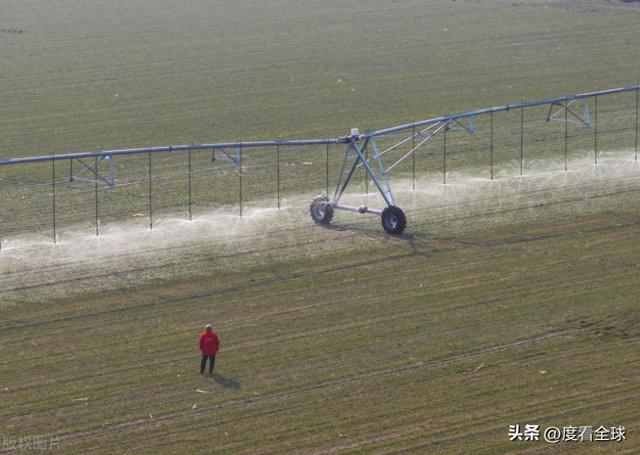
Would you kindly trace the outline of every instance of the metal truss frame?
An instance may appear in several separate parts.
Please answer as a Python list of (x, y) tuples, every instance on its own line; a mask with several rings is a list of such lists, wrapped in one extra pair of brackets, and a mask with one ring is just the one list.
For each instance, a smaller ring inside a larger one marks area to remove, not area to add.
[[(212, 161), (228, 159), (242, 170), (242, 149), (247, 148), (264, 148), (285, 146), (346, 145), (346, 150), (333, 198), (328, 195), (313, 200), (311, 211), (314, 217), (314, 206), (323, 205), (316, 213), (315, 221), (326, 222), (332, 218), (324, 211), (337, 209), (381, 215), (386, 230), (392, 233), (400, 233), (404, 227), (404, 214), (396, 205), (389, 178), (391, 172), (404, 161), (414, 156), (417, 150), (433, 141), (434, 137), (449, 131), (462, 131), (472, 135), (476, 132), (474, 119), (479, 116), (496, 113), (518, 109), (522, 110), (538, 106), (548, 106), (547, 122), (556, 121), (569, 122), (588, 128), (598, 126), (591, 122), (590, 100), (595, 98), (595, 115), (597, 120), (597, 99), (603, 96), (636, 91), (636, 130), (638, 129), (638, 95), (640, 84), (599, 91), (499, 106), (434, 118), (361, 134), (357, 128), (353, 128), (350, 135), (331, 139), (262, 141), (200, 144), (125, 149), (7, 159), (0, 159), (0, 166), (63, 160), (76, 161), (82, 164), (82, 169), (76, 174), (70, 173), (70, 180), (105, 184), (111, 188), (117, 187), (114, 163), (116, 156), (140, 154), (174, 153), (208, 149), (212, 151)], [(382, 210), (364, 206), (356, 207), (340, 204), (340, 200), (352, 181), (354, 173), (362, 167), (372, 181), (387, 207)], [(403, 138), (392, 145), (382, 150), (378, 146), (377, 139), (403, 133)], [(387, 228), (384, 220), (389, 208), (396, 220), (403, 218), (396, 228)], [(109, 174), (105, 177), (99, 173), (97, 162), (109, 161)], [(411, 148), (399, 156), (395, 156), (392, 163), (386, 165), (384, 161), (409, 144)], [(582, 102), (581, 114), (575, 107)], [(88, 158), (94, 158), (94, 163), (87, 164)], [(638, 140), (636, 131), (636, 150)]]
[[(229, 153), (226, 148), (220, 147), (212, 147), (212, 154), (211, 161), (213, 162), (222, 160), (226, 159), (232, 162), (237, 166), (241, 166), (241, 157), (242, 149), (239, 145), (234, 147), (230, 147), (230, 149), (235, 149), (235, 156)], [(219, 152), (217, 158), (216, 156), (216, 152)]]
[[(549, 108), (549, 112), (547, 116), (547, 121), (559, 121), (564, 123), (566, 121), (570, 123), (582, 125), (587, 128), (591, 127), (591, 118), (589, 104), (587, 97), (582, 99), (582, 115), (578, 115), (573, 109), (569, 108), (580, 100), (575, 98), (574, 99), (561, 101), (555, 101), (550, 104)], [(561, 116), (564, 112), (566, 115)], [(554, 107), (558, 109), (554, 111)]]
[[(79, 181), (91, 183), (96, 183), (105, 185), (111, 188), (115, 188), (115, 165), (113, 155), (108, 154), (97, 157), (93, 162), (87, 163), (81, 158), (70, 159), (70, 181)], [(99, 165), (100, 161), (107, 161), (109, 165), (109, 173), (106, 177), (100, 174), (99, 169)], [(82, 169), (76, 173), (73, 172), (73, 164), (74, 160), (78, 162), (82, 165)], [(83, 177), (87, 173), (94, 177)]]

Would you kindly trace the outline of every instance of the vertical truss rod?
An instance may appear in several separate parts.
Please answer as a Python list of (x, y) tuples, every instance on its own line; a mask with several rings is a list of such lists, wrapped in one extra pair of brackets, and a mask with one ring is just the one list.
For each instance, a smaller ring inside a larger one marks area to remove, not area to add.
[[(383, 179), (386, 190), (387, 197), (385, 197), (385, 192), (381, 190), (381, 185), (377, 184), (378, 188), (388, 205), (395, 205), (395, 201), (388, 181), (388, 176), (386, 171), (385, 171), (383, 163), (379, 153), (377, 153), (377, 145), (374, 139), (371, 139), (371, 143), (375, 153), (377, 162), (380, 170), (380, 173)], [(376, 180), (374, 177), (374, 181)]]
[[(350, 142), (347, 149), (343, 163), (341, 177), (344, 175), (344, 170), (346, 167), (346, 163), (352, 150), (356, 151), (357, 157), (352, 166), (347, 176), (341, 186), (341, 178), (338, 182), (338, 189), (334, 198), (335, 202), (338, 202), (346, 189), (357, 167), (359, 162), (364, 159), (360, 150), (354, 142)], [(369, 140), (367, 139), (363, 144), (362, 148), (367, 147)], [(370, 168), (367, 164), (367, 169), (371, 169)]]
[[(367, 172), (373, 181), (384, 200), (386, 204), (390, 206), (395, 204), (392, 197), (389, 196), (384, 190), (378, 178), (368, 162), (365, 161), (365, 157), (363, 151), (368, 144), (369, 140), (367, 139), (364, 144), (362, 148), (358, 147), (357, 143), (353, 142), (352, 141), (351, 145), (358, 155), (359, 158), (363, 163)], [(378, 161), (381, 169), (381, 173), (386, 180), (386, 172), (384, 172), (384, 168), (381, 161)]]

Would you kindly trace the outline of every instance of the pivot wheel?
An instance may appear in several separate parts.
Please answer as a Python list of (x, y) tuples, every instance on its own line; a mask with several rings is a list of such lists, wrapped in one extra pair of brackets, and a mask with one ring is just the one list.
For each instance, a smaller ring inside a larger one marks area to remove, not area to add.
[(329, 200), (326, 196), (316, 196), (312, 201), (310, 205), (310, 214), (313, 220), (317, 223), (323, 224), (327, 224), (331, 222), (334, 213), (334, 209)]
[(393, 234), (401, 234), (404, 230), (406, 226), (406, 216), (400, 208), (396, 206), (387, 206), (383, 211), (381, 217), (382, 226), (388, 233)]

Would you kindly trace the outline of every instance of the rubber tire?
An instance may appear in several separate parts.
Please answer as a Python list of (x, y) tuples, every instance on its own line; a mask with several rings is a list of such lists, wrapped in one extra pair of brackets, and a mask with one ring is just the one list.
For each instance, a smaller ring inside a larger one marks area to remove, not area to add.
[(395, 206), (387, 206), (383, 211), (381, 217), (381, 221), (382, 225), (386, 232), (396, 235), (402, 234), (406, 226), (406, 217), (403, 211), (399, 207)]
[(323, 224), (329, 224), (333, 218), (334, 210), (333, 206), (330, 204), (329, 199), (325, 196), (315, 196), (310, 205), (310, 213), (311, 217), (316, 223)]

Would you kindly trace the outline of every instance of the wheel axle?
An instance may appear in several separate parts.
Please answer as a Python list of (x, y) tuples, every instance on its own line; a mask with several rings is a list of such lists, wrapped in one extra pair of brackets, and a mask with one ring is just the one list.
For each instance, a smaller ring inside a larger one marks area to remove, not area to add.
[(367, 206), (351, 206), (338, 204), (332, 201), (327, 197), (322, 195), (314, 197), (310, 205), (310, 213), (312, 218), (316, 223), (323, 224), (329, 224), (333, 218), (334, 210), (341, 210), (354, 212), (362, 214), (373, 214), (381, 217), (381, 223), (386, 232), (396, 235), (402, 234), (406, 226), (407, 221), (404, 213), (399, 207), (390, 205), (382, 211), (368, 208)]

